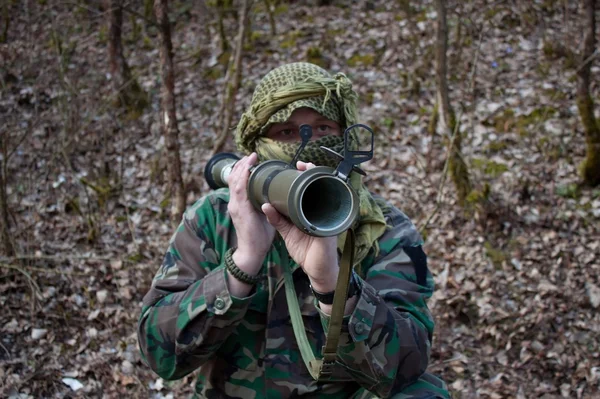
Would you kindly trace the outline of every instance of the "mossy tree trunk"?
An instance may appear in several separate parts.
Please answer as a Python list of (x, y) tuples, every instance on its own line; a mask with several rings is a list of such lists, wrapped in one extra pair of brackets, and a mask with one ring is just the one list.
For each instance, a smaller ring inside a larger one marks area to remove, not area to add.
[(113, 87), (117, 95), (115, 105), (126, 108), (130, 117), (134, 118), (139, 116), (148, 103), (147, 95), (142, 89), (134, 78), (125, 58), (123, 50), (122, 39), (123, 11), (122, 5), (122, 0), (109, 0), (108, 4), (109, 10), (109, 37), (108, 46), (109, 66)]
[(461, 154), (462, 142), (462, 136), (454, 113), (451, 107), (449, 99), (449, 91), (447, 77), (447, 53), (448, 31), (446, 17), (446, 7), (445, 0), (436, 0), (437, 19), (436, 38), (436, 66), (437, 96), (436, 100), (438, 109), (438, 117), (443, 131), (448, 138), (449, 153), (448, 169), (457, 191), (458, 201), (461, 206), (465, 206), (467, 197), (471, 191), (471, 182), (467, 166)]
[(586, 157), (581, 165), (581, 173), (584, 184), (592, 186), (600, 185), (600, 124), (594, 115), (594, 105), (589, 91), (591, 80), (591, 68), (595, 47), (595, 0), (584, 0), (584, 20), (583, 29), (584, 33), (583, 50), (581, 55), (582, 65), (578, 72), (578, 78), (577, 103), (580, 115), (584, 128), (586, 140)]
[(224, 93), (222, 99), (221, 107), (218, 114), (218, 123), (216, 128), (219, 133), (215, 141), (213, 148), (213, 154), (221, 151), (230, 134), (230, 128), (235, 108), (235, 100), (240, 84), (242, 73), (242, 59), (243, 55), (244, 39), (248, 36), (247, 32), (249, 23), (249, 11), (252, 5), (252, 0), (242, 0), (240, 7), (238, 34), (236, 38), (235, 51), (233, 60), (229, 65), (226, 76), (224, 80), (225, 84)]
[(154, 0), (154, 10), (160, 33), (160, 57), (162, 82), (161, 89), (161, 121), (162, 133), (164, 137), (167, 160), (167, 167), (170, 185), (171, 205), (171, 223), (176, 226), (180, 221), (185, 209), (185, 195), (181, 167), (178, 125), (176, 117), (176, 102), (174, 90), (175, 82), (175, 77), (173, 61), (173, 50), (171, 36), (171, 28), (168, 16), (168, 0)]

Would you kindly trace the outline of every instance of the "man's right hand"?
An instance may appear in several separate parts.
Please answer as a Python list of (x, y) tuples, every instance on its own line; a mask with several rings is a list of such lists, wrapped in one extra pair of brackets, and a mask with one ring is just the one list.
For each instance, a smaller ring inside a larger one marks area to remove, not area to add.
[[(230, 191), (230, 198), (228, 209), (236, 230), (238, 241), (237, 249), (233, 254), (233, 260), (238, 268), (251, 275), (256, 275), (260, 270), (265, 257), (269, 250), (275, 235), (275, 228), (268, 223), (264, 214), (257, 211), (248, 198), (247, 187), (251, 167), (257, 163), (257, 154), (253, 153), (237, 161), (228, 177), (228, 184)], [(250, 291), (251, 286), (241, 282), (229, 274), (229, 287), (232, 295), (243, 297)]]

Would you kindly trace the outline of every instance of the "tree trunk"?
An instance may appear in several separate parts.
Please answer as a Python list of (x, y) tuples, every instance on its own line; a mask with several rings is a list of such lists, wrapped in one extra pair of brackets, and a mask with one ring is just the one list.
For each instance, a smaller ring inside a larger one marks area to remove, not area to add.
[(2, 1), (2, 18), (3, 26), (2, 31), (0, 34), (0, 43), (6, 43), (8, 38), (8, 33), (10, 22), (10, 12), (9, 8), (11, 3), (7, 0)]
[(591, 66), (595, 49), (595, 0), (584, 0), (584, 22), (582, 30), (584, 31), (583, 51), (581, 56), (582, 64), (578, 72), (579, 82), (577, 93), (577, 103), (580, 115), (584, 128), (586, 140), (586, 157), (581, 165), (580, 169), (584, 184), (592, 186), (600, 185), (600, 124), (594, 115), (594, 105), (589, 91)]
[(445, 0), (436, 0), (437, 20), (436, 57), (437, 103), (438, 107), (438, 116), (443, 132), (448, 136), (449, 156), (448, 164), (451, 177), (455, 185), (458, 196), (458, 201), (461, 206), (465, 206), (467, 197), (471, 191), (471, 184), (467, 166), (463, 159), (461, 154), (462, 138), (459, 126), (449, 101), (449, 93), (447, 78), (447, 49), (448, 35), (446, 19), (446, 9)]
[(274, 7), (273, 0), (265, 0), (265, 5), (269, 17), (269, 21), (271, 30), (271, 34), (273, 37), (277, 35), (276, 26), (274, 12)]
[(201, 0), (197, 3), (198, 7), (200, 29), (202, 33), (197, 40), (199, 40), (198, 47), (200, 48), (207, 47), (211, 40), (210, 25), (215, 15), (209, 15), (212, 13), (206, 3), (206, 0)]
[(122, 29), (123, 17), (122, 0), (109, 0), (109, 39), (108, 44), (109, 66), (113, 87), (118, 96), (115, 105), (119, 107), (125, 107), (129, 112), (131, 117), (137, 117), (149, 103), (145, 93), (134, 78), (124, 56), (122, 42)]
[(221, 50), (223, 54), (230, 51), (230, 45), (225, 32), (224, 20), (225, 16), (225, 9), (227, 5), (224, 0), (216, 0), (216, 6), (218, 18), (217, 22), (219, 34), (221, 45)]
[(242, 0), (241, 7), (241, 11), (239, 14), (239, 23), (238, 34), (236, 38), (236, 44), (234, 58), (229, 67), (225, 79), (225, 87), (222, 99), (222, 103), (218, 115), (218, 122), (217, 129), (221, 129), (213, 147), (213, 154), (221, 151), (230, 134), (230, 128), (235, 108), (235, 100), (240, 84), (242, 67), (241, 62), (243, 54), (244, 39), (247, 36), (246, 31), (248, 24), (248, 15), (252, 4), (252, 0)]
[(179, 223), (185, 208), (185, 199), (183, 182), (181, 170), (180, 152), (180, 148), (178, 140), (178, 128), (176, 116), (176, 107), (174, 89), (174, 80), (173, 53), (170, 28), (170, 23), (168, 19), (168, 0), (155, 0), (154, 5), (154, 10), (156, 17), (160, 32), (160, 55), (162, 82), (161, 89), (161, 121), (162, 133), (165, 139), (165, 145), (167, 156), (167, 167), (170, 184), (170, 194), (173, 199), (171, 206), (171, 220), (174, 225)]
[(13, 256), (15, 253), (13, 244), (10, 233), (9, 224), (9, 219), (8, 204), (6, 188), (7, 184), (6, 177), (7, 164), (6, 138), (8, 135), (7, 131), (0, 134), (0, 149), (2, 156), (0, 160), (0, 249), (1, 249), (0, 253), (5, 256)]

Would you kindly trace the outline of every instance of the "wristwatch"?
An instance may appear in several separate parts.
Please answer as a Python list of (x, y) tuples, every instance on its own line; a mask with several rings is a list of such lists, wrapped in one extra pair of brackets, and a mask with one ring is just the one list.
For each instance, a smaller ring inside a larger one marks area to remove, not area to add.
[[(311, 286), (311, 291), (312, 289), (313, 294), (318, 301), (324, 304), (330, 305), (333, 304), (334, 295), (336, 290), (329, 292), (325, 293), (321, 293), (317, 291)], [(358, 276), (357, 276), (355, 271), (352, 271), (350, 278), (347, 298), (350, 298), (360, 292), (360, 288), (358, 280)]]

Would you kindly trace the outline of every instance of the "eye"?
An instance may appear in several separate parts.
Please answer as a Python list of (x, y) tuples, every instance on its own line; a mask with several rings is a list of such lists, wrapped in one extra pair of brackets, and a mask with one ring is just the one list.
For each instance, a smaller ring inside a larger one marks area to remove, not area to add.
[(328, 133), (333, 129), (328, 125), (319, 125), (317, 129), (318, 132), (321, 133)]
[(294, 132), (293, 131), (292, 129), (283, 129), (279, 131), (278, 134), (284, 137), (288, 137), (292, 136)]

